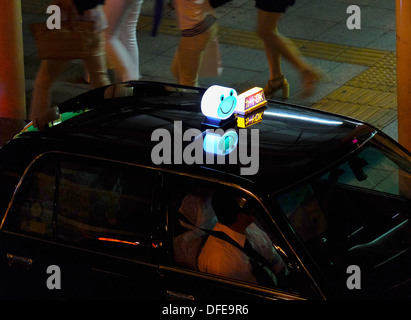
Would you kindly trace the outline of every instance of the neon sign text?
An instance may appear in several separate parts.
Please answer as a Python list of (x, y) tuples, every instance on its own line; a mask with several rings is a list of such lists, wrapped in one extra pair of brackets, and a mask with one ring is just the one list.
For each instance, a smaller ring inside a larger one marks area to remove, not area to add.
[(241, 94), (237, 97), (238, 103), (238, 107), (236, 108), (236, 112), (241, 114), (245, 114), (262, 106), (266, 104), (267, 102), (265, 98), (264, 92), (262, 88), (255, 87)]

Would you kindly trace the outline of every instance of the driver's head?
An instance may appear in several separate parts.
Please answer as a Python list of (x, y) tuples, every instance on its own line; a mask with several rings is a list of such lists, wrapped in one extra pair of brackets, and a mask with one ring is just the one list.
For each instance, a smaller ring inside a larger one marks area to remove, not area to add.
[(241, 193), (235, 190), (229, 189), (224, 189), (214, 193), (212, 201), (212, 205), (219, 222), (227, 226), (233, 225), (240, 219), (245, 219), (249, 218), (251, 223), (253, 219), (253, 208), (250, 203), (251, 201), (248, 197)]

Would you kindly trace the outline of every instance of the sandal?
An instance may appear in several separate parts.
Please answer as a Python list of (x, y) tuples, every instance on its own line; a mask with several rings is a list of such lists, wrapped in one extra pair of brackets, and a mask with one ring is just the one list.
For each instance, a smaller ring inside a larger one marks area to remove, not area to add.
[(264, 89), (264, 94), (266, 98), (270, 98), (274, 93), (281, 89), (282, 89), (282, 98), (286, 100), (289, 96), (289, 84), (284, 76), (284, 75), (281, 76), (272, 80), (268, 80), (266, 87)]

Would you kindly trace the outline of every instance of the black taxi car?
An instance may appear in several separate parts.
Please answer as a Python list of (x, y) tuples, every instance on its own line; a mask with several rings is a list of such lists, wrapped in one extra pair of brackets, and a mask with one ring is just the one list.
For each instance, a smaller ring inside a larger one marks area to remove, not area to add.
[[(232, 88), (193, 88), (163, 83), (145, 82), (128, 82), (95, 89), (63, 103), (51, 110), (44, 130), (37, 129), (31, 123), (0, 149), (0, 295), (2, 299), (186, 299), (191, 300), (214, 299), (409, 299), (411, 295), (411, 223), (411, 156), (405, 149), (374, 127), (356, 120), (272, 100), (266, 102), (259, 89), (238, 95)], [(269, 244), (266, 248), (276, 253), (283, 264), (282, 280), (272, 286), (205, 271), (199, 267), (198, 257), (216, 221), (211, 200), (216, 194), (227, 195), (234, 190), (252, 203), (255, 220), (253, 224), (263, 231)]]

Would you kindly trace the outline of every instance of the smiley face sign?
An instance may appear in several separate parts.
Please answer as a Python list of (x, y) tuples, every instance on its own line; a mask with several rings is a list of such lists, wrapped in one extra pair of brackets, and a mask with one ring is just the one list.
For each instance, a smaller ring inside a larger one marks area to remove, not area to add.
[(201, 109), (203, 114), (208, 118), (221, 119), (223, 120), (228, 118), (234, 113), (237, 103), (237, 94), (236, 90), (231, 88), (215, 85), (213, 85), (207, 89), (202, 98), (201, 103)]

